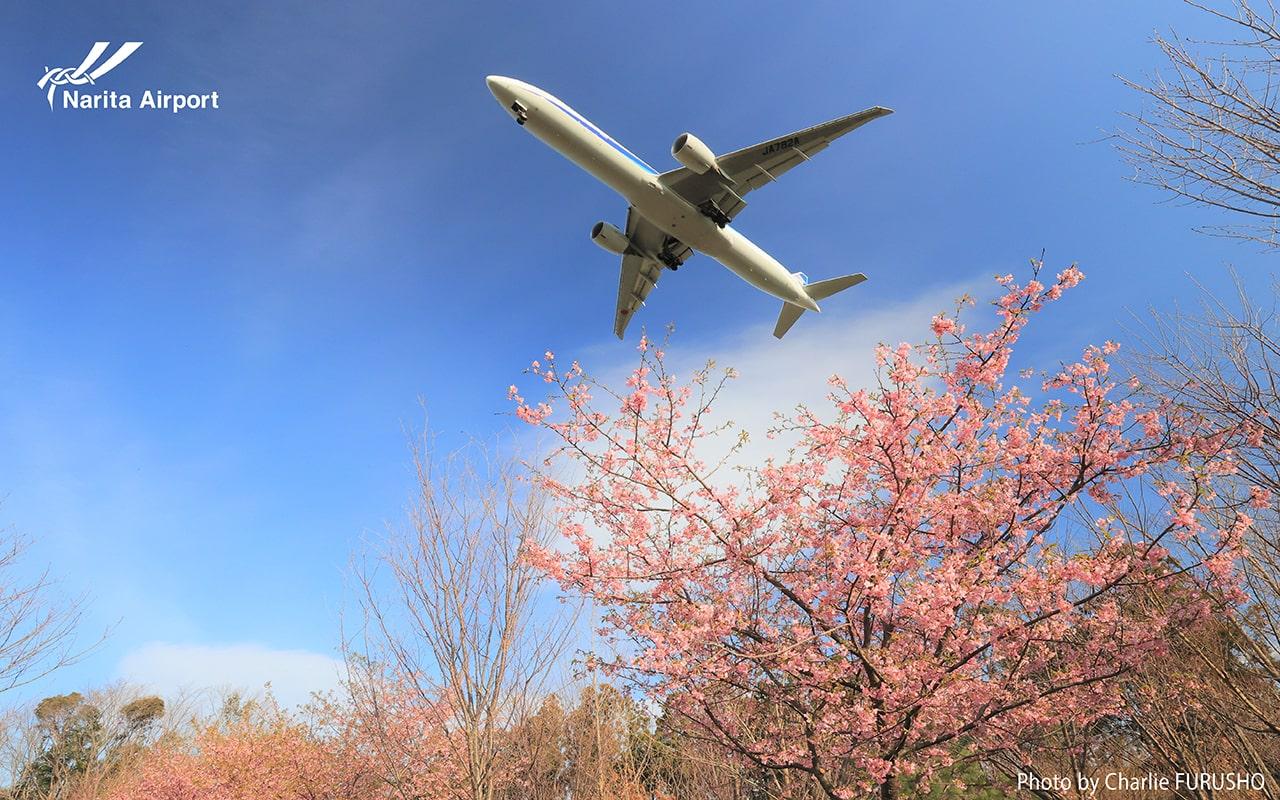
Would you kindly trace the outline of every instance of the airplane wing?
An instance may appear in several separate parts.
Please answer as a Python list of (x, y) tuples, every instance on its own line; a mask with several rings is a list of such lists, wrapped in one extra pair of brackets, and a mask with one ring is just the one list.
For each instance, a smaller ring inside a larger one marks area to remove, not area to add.
[(669, 265), (679, 265), (692, 254), (691, 249), (670, 237), (636, 212), (634, 208), (629, 208), (626, 235), (634, 247), (623, 255), (614, 325), (614, 331), (619, 340), (623, 337), (630, 320), (641, 306), (656, 283), (664, 266), (663, 259)]
[(876, 106), (853, 114), (779, 137), (717, 157), (717, 161), (723, 174), (731, 183), (710, 171), (700, 175), (685, 167), (661, 174), (660, 180), (668, 187), (694, 205), (701, 206), (710, 202), (730, 220), (746, 206), (741, 196), (776, 179), (794, 167), (806, 161), (840, 137), (875, 119), (893, 113), (891, 109)]

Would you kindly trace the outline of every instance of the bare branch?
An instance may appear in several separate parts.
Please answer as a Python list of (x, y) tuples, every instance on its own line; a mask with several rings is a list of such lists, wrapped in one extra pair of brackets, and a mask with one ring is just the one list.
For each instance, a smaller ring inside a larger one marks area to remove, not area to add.
[[(422, 710), (436, 715), (438, 725), (452, 734), (470, 784), (463, 795), (474, 800), (491, 800), (500, 781), (498, 770), (503, 733), (535, 712), (545, 696), (575, 632), (575, 616), (542, 591), (541, 575), (523, 560), (529, 544), (546, 544), (553, 531), (547, 497), (539, 487), (519, 480), (515, 460), (495, 461), (478, 445), (439, 460), (435, 458), (426, 440), (413, 449), (419, 494), (410, 512), (410, 528), (390, 535), (371, 565), (358, 570), (365, 621), (365, 665), (382, 665), (416, 696)], [(378, 714), (376, 693), (356, 698)]]
[[(1234, 224), (1204, 227), (1203, 231), (1254, 241), (1269, 249), (1280, 249), (1280, 115), (1276, 101), (1280, 86), (1280, 34), (1275, 7), (1268, 3), (1265, 12), (1255, 10), (1248, 0), (1234, 0), (1232, 11), (1226, 12), (1193, 2), (1189, 4), (1234, 27), (1235, 37), (1216, 42), (1183, 38), (1174, 33), (1154, 37), (1169, 67), (1146, 82), (1121, 79), (1149, 100), (1146, 112), (1130, 116), (1134, 127), (1117, 135), (1118, 146), (1135, 170), (1133, 179), (1166, 190), (1173, 198), (1242, 215), (1247, 220)], [(1210, 45), (1222, 48), (1217, 55), (1209, 53)]]

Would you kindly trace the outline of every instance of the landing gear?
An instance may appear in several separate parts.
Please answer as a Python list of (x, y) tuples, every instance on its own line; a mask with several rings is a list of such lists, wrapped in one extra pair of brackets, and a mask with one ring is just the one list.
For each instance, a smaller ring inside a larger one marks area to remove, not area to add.
[(675, 254), (672, 250), (681, 246), (679, 242), (672, 238), (668, 237), (664, 243), (663, 247), (657, 255), (657, 259), (666, 267), (673, 271), (677, 271), (682, 262)]
[(717, 205), (713, 199), (708, 199), (698, 206), (698, 210), (705, 216), (712, 220), (715, 224), (722, 228), (729, 224), (731, 218)]
[(528, 119), (528, 111), (526, 107), (518, 101), (516, 101), (511, 104), (510, 109), (518, 125), (524, 126)]

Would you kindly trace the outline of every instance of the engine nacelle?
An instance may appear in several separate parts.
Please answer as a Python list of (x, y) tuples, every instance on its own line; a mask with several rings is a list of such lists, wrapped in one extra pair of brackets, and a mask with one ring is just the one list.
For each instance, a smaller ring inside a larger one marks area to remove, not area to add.
[(698, 174), (703, 174), (709, 171), (719, 171), (716, 157), (707, 145), (690, 133), (685, 133), (680, 135), (672, 145), (672, 156), (683, 165)]
[(627, 252), (631, 245), (629, 238), (612, 224), (601, 221), (596, 223), (591, 230), (591, 240), (602, 248), (610, 252), (621, 255)]

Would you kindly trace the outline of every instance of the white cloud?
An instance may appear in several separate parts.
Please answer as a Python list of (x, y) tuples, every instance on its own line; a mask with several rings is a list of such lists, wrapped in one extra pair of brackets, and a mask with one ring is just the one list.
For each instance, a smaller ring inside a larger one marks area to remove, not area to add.
[(268, 682), (277, 699), (284, 707), (297, 706), (308, 701), (312, 692), (336, 689), (345, 673), (342, 661), (327, 655), (305, 650), (276, 649), (252, 643), (221, 645), (179, 644), (156, 642), (141, 646), (124, 655), (117, 668), (117, 677), (164, 695), (172, 695), (209, 689), (242, 691), (250, 694), (261, 691)]
[[(839, 374), (851, 389), (875, 386), (876, 370), (874, 351), (879, 343), (923, 342), (931, 338), (930, 319), (939, 312), (954, 313), (957, 299), (966, 294), (982, 297), (992, 283), (988, 272), (928, 291), (915, 298), (865, 311), (869, 303), (856, 301), (857, 289), (825, 303), (828, 310), (819, 314), (806, 313), (782, 341), (772, 337), (773, 319), (735, 331), (715, 341), (690, 342), (677, 331), (665, 349), (664, 363), (680, 384), (687, 384), (693, 373), (714, 358), (717, 371), (732, 367), (739, 376), (727, 383), (704, 422), (711, 428), (732, 420), (735, 428), (699, 445), (697, 456), (707, 465), (718, 464), (738, 440), (739, 431), (747, 431), (750, 439), (725, 465), (729, 468), (762, 466), (767, 458), (784, 459), (795, 435), (768, 436), (777, 423), (776, 413), (787, 415), (799, 405), (808, 406), (820, 419), (833, 417), (828, 378)], [(626, 392), (625, 379), (639, 362), (634, 348), (593, 347), (579, 361), (595, 380), (618, 393)], [(513, 442), (516, 453), (535, 465), (560, 443), (543, 429), (524, 428)], [(583, 476), (581, 465), (562, 458), (554, 468), (557, 479), (571, 483)], [(603, 392), (593, 392), (596, 408), (606, 413), (618, 411), (615, 403)], [(980, 302), (977, 309), (965, 309), (965, 324), (980, 327), (985, 308)], [(539, 383), (528, 383), (521, 388), (528, 403), (540, 402)], [(590, 520), (581, 520), (592, 538), (602, 542), (607, 534)], [(738, 476), (721, 468), (714, 479), (721, 485), (733, 484)], [(566, 413), (562, 403), (556, 412)], [(639, 336), (628, 337), (634, 345)]]
[[(785, 453), (786, 439), (769, 440), (765, 434), (775, 425), (775, 411), (785, 414), (801, 404), (828, 418), (829, 377), (839, 374), (853, 389), (875, 385), (874, 349), (879, 343), (919, 342), (928, 340), (930, 318), (941, 311), (954, 312), (956, 298), (966, 293), (981, 296), (990, 276), (979, 275), (929, 291), (913, 299), (867, 311), (867, 302), (858, 302), (857, 289), (827, 301), (824, 314), (805, 314), (783, 341), (772, 337), (773, 320), (746, 328), (713, 343), (685, 343), (677, 330), (667, 350), (666, 363), (682, 382), (713, 357), (718, 369), (733, 367), (740, 377), (729, 382), (713, 407), (712, 422), (734, 421), (736, 428), (749, 432), (751, 440), (734, 461), (739, 464), (760, 465), (767, 456), (781, 456)], [(625, 359), (595, 366), (592, 371), (611, 387), (622, 387), (625, 376), (637, 363), (630, 349)], [(710, 461), (720, 454), (702, 450), (699, 455)], [(970, 324), (981, 310), (976, 308), (966, 313)], [(736, 433), (723, 441), (726, 448)]]

